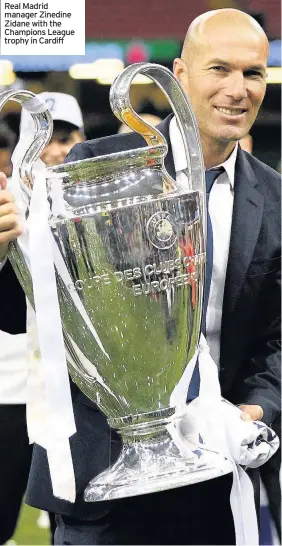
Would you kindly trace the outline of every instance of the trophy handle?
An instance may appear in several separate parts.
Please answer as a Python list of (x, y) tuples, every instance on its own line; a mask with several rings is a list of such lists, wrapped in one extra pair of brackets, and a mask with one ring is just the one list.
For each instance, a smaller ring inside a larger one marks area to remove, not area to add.
[(202, 194), (203, 208), (205, 211), (205, 187), (204, 164), (197, 123), (190, 102), (178, 81), (169, 69), (157, 64), (145, 63), (138, 63), (129, 66), (117, 77), (112, 85), (110, 92), (110, 102), (113, 113), (122, 121), (135, 131), (143, 136), (148, 145), (164, 144), (167, 145), (165, 137), (158, 130), (147, 123), (136, 113), (132, 107), (130, 99), (130, 87), (132, 82), (136, 75), (141, 74), (145, 75), (155, 82), (165, 94), (169, 101), (177, 121), (184, 145), (187, 163), (187, 169), (184, 171), (187, 176), (189, 189), (198, 191)]
[(19, 174), (22, 181), (31, 189), (33, 185), (32, 168), (34, 163), (40, 156), (43, 150), (50, 140), (53, 130), (53, 120), (46, 103), (33, 93), (25, 90), (18, 90), (16, 91), (6, 91), (0, 95), (0, 111), (9, 100), (12, 100), (22, 105), (31, 115), (34, 122), (34, 135), (32, 143), (29, 146), (23, 157), (21, 164), (19, 167)]
[[(174, 112), (184, 145), (187, 167), (184, 171), (188, 181), (188, 190), (199, 192), (199, 203), (203, 237), (202, 242), (203, 253), (205, 252), (207, 227), (205, 171), (204, 163), (197, 123), (189, 100), (181, 85), (170, 70), (158, 64), (144, 63), (138, 63), (129, 66), (114, 80), (110, 92), (110, 102), (113, 113), (137, 133), (141, 134), (149, 145), (163, 144), (167, 146), (166, 139), (158, 129), (145, 122), (133, 109), (130, 100), (130, 87), (133, 80), (139, 73), (151, 78), (165, 94)], [(201, 311), (195, 325), (195, 337), (199, 341), (201, 325)], [(163, 166), (167, 178), (171, 180), (177, 189), (177, 184), (169, 175)]]

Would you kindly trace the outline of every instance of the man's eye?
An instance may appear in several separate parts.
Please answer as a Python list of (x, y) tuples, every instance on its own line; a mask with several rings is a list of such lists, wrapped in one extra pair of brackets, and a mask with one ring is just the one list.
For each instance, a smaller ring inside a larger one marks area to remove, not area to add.
[(225, 67), (218, 65), (214, 65), (216, 66), (211, 67), (211, 69), (217, 72), (225, 72), (227, 71), (226, 67)]
[(264, 76), (261, 72), (254, 70), (249, 70), (244, 73), (245, 77), (251, 77), (260, 78), (264, 78)]

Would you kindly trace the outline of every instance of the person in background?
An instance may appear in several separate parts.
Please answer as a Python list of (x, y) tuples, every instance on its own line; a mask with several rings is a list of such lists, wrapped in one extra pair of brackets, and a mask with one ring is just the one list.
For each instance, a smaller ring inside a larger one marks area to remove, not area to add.
[[(81, 111), (77, 101), (73, 96), (67, 94), (55, 92), (43, 92), (37, 95), (37, 96), (46, 102), (53, 119), (53, 133), (50, 141), (47, 147), (43, 151), (41, 158), (47, 166), (53, 166), (63, 163), (65, 158), (74, 145), (85, 140), (83, 120)], [(23, 108), (20, 127), (20, 139), (28, 131), (33, 131), (33, 121), (31, 115)]]
[(1, 115), (1, 119), (3, 123), (5, 123), (15, 136), (16, 141), (17, 143), (19, 139), (20, 129), (21, 112), (15, 111), (16, 112), (12, 111), (13, 112), (6, 112)]
[[(0, 544), (3, 544), (12, 537), (15, 530), (23, 498), (26, 490), (32, 455), (32, 447), (29, 443), (26, 425), (27, 371), (26, 301), (24, 293), (10, 264), (9, 260), (2, 260), (0, 255)], [(46, 102), (51, 112), (54, 124), (54, 131), (50, 142), (40, 158), (49, 166), (62, 163), (73, 145), (84, 140), (83, 121), (81, 110), (76, 100), (73, 96), (61, 93), (44, 92), (38, 95)], [(1, 132), (0, 124), (0, 169), (7, 177), (11, 176), (11, 158), (13, 139), (10, 131), (6, 129)], [(33, 130), (33, 121), (31, 115), (23, 109), (21, 118), (20, 133), (20, 138), (24, 139), (28, 131)], [(55, 527), (54, 515), (49, 513), (52, 539)], [(0, 211), (0, 230), (4, 228), (3, 217)], [(41, 515), (40, 522), (48, 518)], [(10, 212), (15, 212), (11, 203)]]

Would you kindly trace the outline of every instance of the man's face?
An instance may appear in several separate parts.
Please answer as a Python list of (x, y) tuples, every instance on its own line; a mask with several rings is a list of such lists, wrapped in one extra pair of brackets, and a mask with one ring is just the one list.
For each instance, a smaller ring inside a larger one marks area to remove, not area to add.
[(254, 122), (265, 94), (266, 84), (265, 79), (268, 50), (266, 41), (254, 32), (241, 32), (233, 28), (233, 32), (224, 27), (221, 33), (211, 33), (201, 38), (201, 42), (193, 51), (190, 57), (175, 61), (174, 71), (176, 76), (180, 81), (191, 102), (199, 127), (201, 138), (208, 142), (215, 141), (223, 143), (239, 140), (246, 135)]
[(67, 155), (74, 145), (83, 141), (83, 137), (79, 130), (68, 131), (66, 130), (55, 130), (51, 140), (47, 147), (44, 150), (41, 156), (41, 158), (47, 166), (54, 166), (63, 163)]
[(8, 179), (12, 174), (11, 154), (11, 153), (9, 149), (5, 148), (0, 148), (0, 172), (3, 172), (7, 177)]

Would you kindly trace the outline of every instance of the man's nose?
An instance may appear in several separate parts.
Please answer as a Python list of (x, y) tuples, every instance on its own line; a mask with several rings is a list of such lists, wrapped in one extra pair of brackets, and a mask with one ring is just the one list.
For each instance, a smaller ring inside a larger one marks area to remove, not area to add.
[(247, 93), (246, 82), (244, 76), (244, 74), (240, 73), (234, 73), (229, 75), (228, 81), (228, 85), (226, 89), (226, 94), (234, 100), (236, 101), (240, 101), (245, 98), (247, 97)]

